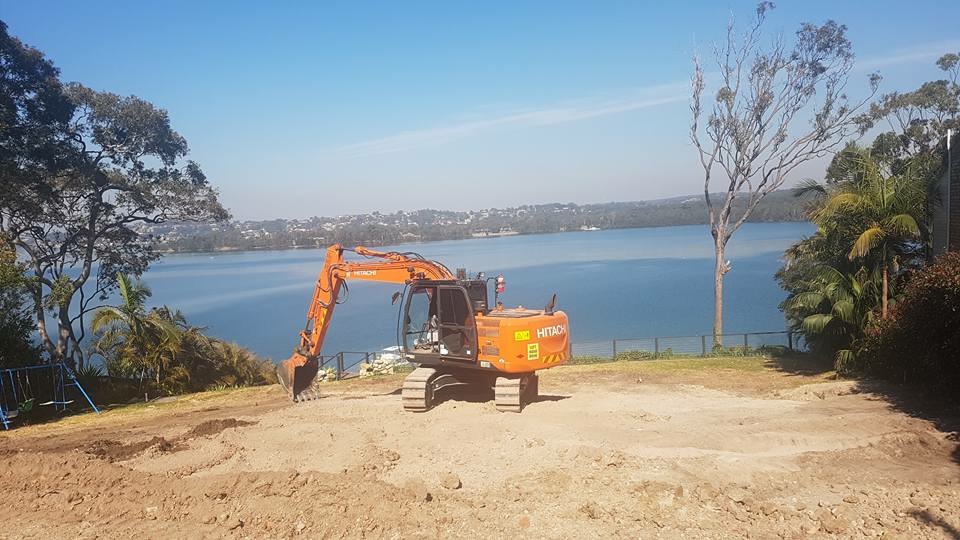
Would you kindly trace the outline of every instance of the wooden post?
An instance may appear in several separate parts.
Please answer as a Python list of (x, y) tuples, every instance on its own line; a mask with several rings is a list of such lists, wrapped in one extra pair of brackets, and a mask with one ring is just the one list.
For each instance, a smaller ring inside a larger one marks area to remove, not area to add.
[(701, 347), (702, 351), (701, 355), (702, 357), (706, 357), (706, 335), (701, 335)]
[(655, 336), (654, 340), (655, 348), (655, 358), (659, 358), (659, 338)]
[(612, 349), (613, 353), (612, 359), (615, 360), (617, 359), (617, 340), (613, 339), (612, 345)]
[(745, 333), (744, 336), (744, 352), (745, 354), (748, 349), (749, 345), (748, 344), (748, 334)]
[(340, 380), (342, 376), (344, 367), (344, 356), (343, 352), (339, 352), (337, 356), (337, 367), (336, 380)]
[(793, 344), (792, 331), (788, 331), (787, 333), (788, 341), (788, 350), (793, 351)]

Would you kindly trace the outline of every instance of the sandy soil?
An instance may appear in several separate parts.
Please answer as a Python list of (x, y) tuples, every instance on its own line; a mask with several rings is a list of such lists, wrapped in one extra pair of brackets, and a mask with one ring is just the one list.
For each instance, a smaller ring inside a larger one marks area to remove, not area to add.
[(400, 407), (399, 376), (331, 384), (324, 400), (289, 405), (277, 388), (262, 388), (183, 398), (171, 404), (71, 418), (57, 423), (18, 429), (0, 436), (0, 538), (181, 537), (372, 537), (405, 538), (469, 537), (796, 538), (819, 537), (948, 538), (960, 536), (960, 469), (955, 435), (938, 430), (934, 422), (897, 411), (886, 396), (862, 390), (856, 383), (825, 381), (822, 375), (777, 371), (655, 369), (639, 363), (561, 367), (542, 374), (541, 399), (518, 414), (497, 413), (486, 395), (460, 395), (423, 414), (404, 413)]

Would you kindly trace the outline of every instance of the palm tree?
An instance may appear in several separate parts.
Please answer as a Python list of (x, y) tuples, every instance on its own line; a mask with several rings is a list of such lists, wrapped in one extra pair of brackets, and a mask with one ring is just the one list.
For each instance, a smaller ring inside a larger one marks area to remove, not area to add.
[(179, 351), (181, 333), (175, 319), (155, 310), (145, 311), (145, 301), (152, 294), (149, 288), (139, 280), (132, 280), (122, 273), (118, 273), (118, 285), (121, 302), (120, 306), (104, 306), (98, 309), (91, 322), (91, 328), (97, 337), (93, 347), (108, 360), (108, 365), (139, 368), (142, 374), (148, 369), (159, 385), (164, 370)]
[(920, 234), (918, 223), (921, 219), (925, 197), (925, 186), (922, 178), (917, 175), (913, 167), (908, 166), (898, 175), (891, 174), (867, 151), (862, 151), (852, 161), (853, 169), (850, 181), (839, 184), (837, 188), (828, 191), (826, 200), (814, 217), (818, 223), (831, 223), (841, 227), (850, 227), (855, 238), (847, 256), (850, 261), (863, 260), (870, 267), (870, 258), (881, 269), (881, 317), (886, 319), (888, 315), (890, 271), (898, 271), (898, 262), (904, 254), (916, 249)]
[(863, 336), (863, 331), (873, 319), (878, 296), (879, 272), (870, 273), (863, 269), (851, 275), (828, 265), (819, 265), (812, 273), (812, 277), (805, 282), (802, 291), (794, 293), (781, 304), (781, 308), (792, 322), (792, 326), (804, 333), (812, 349), (834, 353), (838, 369), (853, 358), (852, 345)]

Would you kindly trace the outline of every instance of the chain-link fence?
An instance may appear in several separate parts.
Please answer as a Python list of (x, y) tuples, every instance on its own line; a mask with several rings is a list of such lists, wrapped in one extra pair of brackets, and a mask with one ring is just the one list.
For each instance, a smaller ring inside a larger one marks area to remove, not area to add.
[(700, 357), (756, 354), (773, 350), (796, 351), (805, 350), (797, 334), (788, 331), (762, 332), (727, 334), (717, 336), (711, 335), (647, 337), (643, 338), (620, 338), (608, 340), (576, 342), (571, 345), (571, 355), (574, 362), (580, 361), (584, 362), (623, 359), (647, 359), (677, 357)]

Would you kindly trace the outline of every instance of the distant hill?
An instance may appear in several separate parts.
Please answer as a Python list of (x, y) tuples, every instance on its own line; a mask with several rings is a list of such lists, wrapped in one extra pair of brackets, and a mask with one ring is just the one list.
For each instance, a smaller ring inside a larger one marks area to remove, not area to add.
[[(591, 204), (557, 203), (459, 212), (428, 209), (388, 214), (378, 213), (299, 219), (278, 219), (263, 221), (238, 221), (222, 224), (167, 223), (141, 226), (139, 232), (152, 238), (157, 248), (164, 251), (183, 252), (321, 247), (337, 242), (347, 245), (384, 245), (408, 242), (431, 241), (502, 235), (548, 233), (581, 230), (636, 228), (703, 224), (707, 223), (707, 210), (702, 194), (656, 200)], [(795, 197), (791, 190), (779, 190), (767, 196), (752, 214), (750, 222), (806, 221), (803, 198)], [(743, 212), (742, 200), (737, 200), (734, 213)]]

